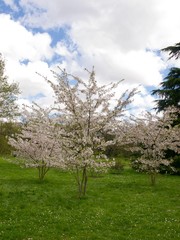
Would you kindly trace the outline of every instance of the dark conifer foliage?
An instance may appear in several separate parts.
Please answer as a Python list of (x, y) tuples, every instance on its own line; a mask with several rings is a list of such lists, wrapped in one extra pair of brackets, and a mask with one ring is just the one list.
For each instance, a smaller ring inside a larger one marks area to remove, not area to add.
[(160, 111), (161, 111), (170, 106), (174, 106), (178, 108), (180, 108), (180, 68), (171, 68), (169, 73), (166, 78), (165, 76), (163, 83), (162, 81), (160, 85), (161, 87), (162, 88), (155, 90), (153, 90), (152, 93), (153, 95), (157, 95), (161, 98), (157, 100), (156, 99), (157, 105), (157, 110)]
[(162, 51), (170, 52), (169, 53), (170, 57), (168, 58), (170, 59), (174, 57), (176, 59), (178, 59), (180, 56), (180, 41), (178, 44), (177, 42), (174, 46), (170, 46), (162, 49)]
[[(160, 89), (157, 89), (152, 91), (152, 95), (157, 95), (160, 99), (156, 100), (157, 106), (156, 108), (158, 112), (165, 110), (168, 107), (175, 106), (179, 111), (180, 109), (180, 68), (172, 67), (174, 68), (171, 68), (168, 74), (164, 79), (164, 80), (160, 85)], [(174, 159), (171, 165), (175, 170), (177, 172), (175, 173), (180, 175), (180, 155), (175, 153), (174, 151), (167, 150), (166, 153), (166, 157), (170, 159)], [(180, 56), (180, 42), (173, 45), (175, 46), (170, 46), (160, 50), (163, 51), (169, 52), (169, 59), (174, 58), (177, 60)], [(180, 124), (180, 115), (178, 110), (177, 114), (177, 118), (173, 123), (174, 126)], [(164, 171), (167, 172), (172, 172), (166, 168), (165, 168)]]

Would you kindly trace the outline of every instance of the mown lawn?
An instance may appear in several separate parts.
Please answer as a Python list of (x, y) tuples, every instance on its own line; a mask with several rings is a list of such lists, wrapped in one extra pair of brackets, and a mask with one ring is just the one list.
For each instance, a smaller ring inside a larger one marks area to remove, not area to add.
[(0, 159), (0, 239), (5, 240), (66, 240), (70, 239), (81, 240), (137, 240), (161, 240), (180, 239), (180, 178), (177, 176), (159, 176), (157, 186), (151, 187), (146, 174), (138, 174), (131, 170), (125, 170), (120, 174), (107, 174), (101, 177), (89, 179), (87, 196), (83, 199), (77, 199), (75, 179), (72, 174), (52, 170), (48, 173), (44, 182), (40, 183), (37, 179), (37, 174), (36, 170), (24, 169)]

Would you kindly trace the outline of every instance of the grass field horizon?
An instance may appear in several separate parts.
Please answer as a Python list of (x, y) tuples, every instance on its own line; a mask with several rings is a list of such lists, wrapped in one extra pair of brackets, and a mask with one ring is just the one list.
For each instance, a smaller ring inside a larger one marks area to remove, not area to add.
[(104, 174), (103, 176), (94, 178), (90, 176), (88, 184), (87, 195), (84, 199), (77, 199), (77, 188), (75, 180), (72, 174), (55, 170), (50, 170), (43, 182), (39, 181), (36, 169), (23, 169), (16, 165), (8, 162), (0, 158), (0, 239), (5, 240), (49, 240), (53, 239), (66, 240), (74, 239), (81, 240), (87, 239), (108, 240), (165, 240), (174, 239), (176, 240), (180, 238), (180, 221), (179, 217), (180, 209), (179, 199), (180, 195), (180, 176), (159, 175), (157, 181), (157, 185), (152, 187), (146, 174), (137, 173), (131, 169), (126, 169), (119, 174)]

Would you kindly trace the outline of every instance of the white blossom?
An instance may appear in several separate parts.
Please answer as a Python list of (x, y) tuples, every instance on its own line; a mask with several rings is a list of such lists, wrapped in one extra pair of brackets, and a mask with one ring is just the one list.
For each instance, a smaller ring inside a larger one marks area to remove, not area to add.
[(141, 118), (137, 119), (134, 118), (132, 123), (126, 124), (126, 142), (132, 147), (128, 147), (131, 151), (139, 153), (140, 157), (136, 160), (136, 164), (139, 164), (140, 169), (147, 172), (151, 174), (152, 180), (152, 185), (155, 180), (155, 173), (159, 172), (160, 166), (163, 165), (168, 166), (172, 162), (166, 158), (166, 150), (172, 150), (180, 154), (180, 130), (179, 125), (173, 126), (173, 122), (176, 117), (175, 112), (177, 115), (177, 109), (170, 108), (163, 112), (163, 116), (158, 116), (157, 114), (153, 114), (147, 111)]
[(58, 127), (55, 123), (55, 119), (51, 115), (51, 109), (43, 109), (37, 105), (33, 105), (32, 108), (25, 107), (23, 113), (24, 122), (22, 124), (22, 129), (21, 133), (14, 138), (9, 138), (9, 142), (16, 150), (17, 157), (21, 157), (21, 159), (18, 158), (19, 163), (27, 167), (37, 168), (39, 172), (39, 178), (43, 179), (48, 170), (53, 167), (63, 168), (63, 160), (59, 144), (57, 132)]
[[(117, 99), (115, 99), (115, 88), (119, 85), (121, 81), (102, 86), (98, 86), (97, 82), (95, 78), (95, 73), (93, 68), (92, 72), (87, 71), (89, 75), (88, 81), (83, 80), (78, 77), (68, 74), (67, 74), (65, 70), (61, 71), (61, 74), (54, 72), (57, 83), (48, 80), (51, 86), (54, 91), (57, 116), (59, 116), (59, 122), (61, 122), (61, 129), (59, 135), (59, 139), (61, 139), (61, 143), (65, 165), (70, 169), (76, 170), (76, 176), (79, 189), (79, 196), (84, 195), (86, 191), (87, 177), (87, 171), (92, 169), (96, 171), (104, 169), (112, 165), (103, 154), (107, 146), (114, 144), (114, 142), (106, 140), (105, 133), (109, 133), (115, 130), (117, 123), (117, 118), (123, 115), (127, 106), (131, 101), (137, 89), (128, 90)], [(113, 108), (110, 103), (113, 99), (116, 103)]]

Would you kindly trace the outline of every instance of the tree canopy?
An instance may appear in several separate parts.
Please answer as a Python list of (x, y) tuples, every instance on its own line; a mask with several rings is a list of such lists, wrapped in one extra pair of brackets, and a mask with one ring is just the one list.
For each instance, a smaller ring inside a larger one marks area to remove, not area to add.
[(176, 108), (180, 108), (180, 68), (174, 68), (171, 68), (169, 73), (168, 73), (167, 77), (165, 77), (163, 82), (160, 83), (161, 88), (159, 89), (153, 90), (152, 93), (154, 95), (158, 95), (161, 99), (156, 100), (157, 104), (157, 107), (158, 111), (166, 110), (165, 109), (170, 106), (175, 106)]
[(17, 156), (21, 157), (20, 159), (16, 159), (16, 163), (26, 167), (29, 167), (38, 169), (39, 177), (40, 180), (43, 180), (46, 174), (51, 167), (62, 168), (63, 166), (63, 161), (61, 157), (61, 150), (57, 139), (58, 125), (54, 124), (55, 119), (51, 117), (51, 109), (44, 109), (34, 103), (31, 107), (24, 106), (23, 117), (25, 121), (25, 124), (22, 124), (22, 128), (21, 132), (14, 137), (9, 138), (9, 144), (16, 150), (15, 152)]
[(140, 117), (142, 118), (132, 118), (132, 123), (127, 125), (126, 131), (126, 135), (128, 146), (130, 145), (129, 150), (135, 153), (138, 153), (139, 155), (134, 163), (137, 167), (139, 171), (144, 171), (150, 174), (152, 186), (155, 184), (155, 175), (160, 171), (162, 166), (168, 167), (171, 163), (167, 157), (166, 150), (172, 150), (177, 153), (180, 153), (179, 143), (180, 139), (180, 129), (177, 125), (172, 127), (172, 124), (176, 118), (177, 109), (169, 108), (164, 111), (162, 116), (158, 116), (157, 114), (152, 114), (151, 112), (147, 112)]
[(18, 107), (16, 103), (17, 96), (19, 93), (19, 89), (17, 84), (15, 83), (8, 83), (8, 79), (6, 75), (5, 77), (4, 71), (5, 73), (5, 63), (3, 59), (1, 53), (0, 56), (0, 118), (11, 118), (17, 115), (18, 113)]
[[(18, 135), (15, 139), (10, 139), (10, 144), (17, 150), (17, 154), (26, 158), (29, 167), (36, 167), (42, 171), (42, 180), (50, 166), (61, 167), (73, 171), (75, 175), (78, 187), (79, 198), (85, 195), (88, 178), (88, 174), (93, 171), (98, 172), (106, 171), (106, 169), (114, 164), (114, 161), (110, 161), (105, 154), (107, 146), (115, 145), (115, 141), (106, 138), (105, 135), (114, 133), (118, 126), (120, 120), (124, 115), (125, 108), (132, 102), (133, 97), (136, 93), (136, 89), (128, 90), (124, 92), (121, 96), (116, 99), (115, 92), (116, 88), (120, 85), (121, 81), (104, 85), (98, 85), (95, 76), (94, 68), (90, 73), (87, 69), (88, 79), (84, 80), (76, 76), (69, 74), (64, 70), (60, 69), (60, 73), (54, 72), (55, 81), (51, 81), (45, 78), (48, 81), (54, 92), (55, 98), (54, 106), (48, 112), (39, 107), (37, 108), (32, 108), (30, 113), (24, 115), (28, 120), (26, 125), (22, 129), (22, 133)], [(124, 136), (118, 136), (119, 141)]]
[[(157, 105), (158, 112), (159, 111), (165, 110), (168, 107), (175, 106), (176, 108), (180, 108), (180, 68), (174, 67), (172, 68), (171, 68), (168, 74), (164, 79), (164, 81), (160, 83), (160, 89), (157, 89), (152, 91), (152, 95), (157, 95), (161, 98), (157, 100), (156, 99)], [(173, 46), (169, 46), (160, 50), (168, 52), (170, 56), (169, 59), (175, 57), (173, 58), (178, 59), (180, 56), (180, 42)]]
[[(160, 99), (156, 100), (157, 105), (157, 109), (159, 112), (165, 110), (169, 107), (173, 107), (172, 106), (176, 107), (177, 111), (176, 114), (176, 118), (173, 122), (173, 126), (178, 125), (180, 124), (180, 111), (179, 113), (180, 107), (180, 68), (174, 67), (172, 67), (169, 72), (167, 76), (165, 77), (163, 82), (160, 83), (160, 88), (152, 91), (152, 95), (156, 95), (160, 97)], [(174, 58), (177, 60), (180, 56), (180, 42), (172, 46), (165, 48), (161, 50), (164, 51), (169, 52), (169, 56), (170, 55), (169, 59)], [(165, 152), (167, 156), (172, 158), (176, 157), (176, 164), (174, 161), (173, 165), (177, 168), (179, 168), (180, 164), (180, 159), (178, 155), (176, 156), (175, 152), (173, 151), (169, 151), (169, 150)]]

